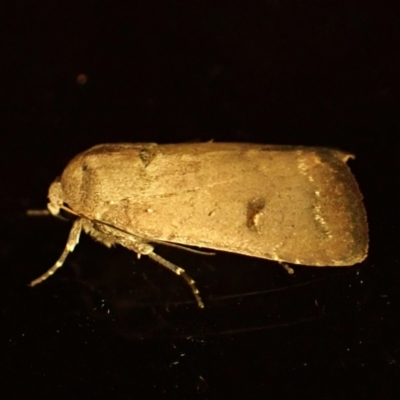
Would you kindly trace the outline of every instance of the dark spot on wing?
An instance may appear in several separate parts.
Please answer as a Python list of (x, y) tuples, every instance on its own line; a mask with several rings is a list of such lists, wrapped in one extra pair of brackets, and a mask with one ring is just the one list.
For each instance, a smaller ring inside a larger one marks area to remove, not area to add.
[(247, 227), (251, 230), (257, 232), (259, 232), (259, 218), (266, 204), (265, 198), (255, 198), (257, 199), (250, 200), (247, 205), (246, 222)]
[(154, 145), (150, 144), (152, 145), (146, 146), (140, 149), (139, 154), (140, 159), (146, 168), (149, 165), (154, 158), (156, 154), (156, 150)]

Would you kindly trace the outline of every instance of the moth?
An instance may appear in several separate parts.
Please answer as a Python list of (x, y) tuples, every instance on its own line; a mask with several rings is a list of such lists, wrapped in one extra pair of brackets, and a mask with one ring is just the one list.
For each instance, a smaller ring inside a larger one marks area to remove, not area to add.
[(62, 266), (69, 252), (74, 250), (82, 230), (108, 247), (118, 244), (141, 255), (146, 255), (183, 278), (188, 283), (199, 306), (205, 307), (194, 281), (182, 268), (154, 253), (154, 244), (165, 243), (219, 250), (288, 263), (319, 267), (328, 266), (351, 266), (364, 260), (368, 250), (368, 229), (366, 213), (357, 183), (346, 163), (353, 155), (342, 151), (328, 148), (234, 143), (209, 143), (181, 144), (129, 143), (101, 144), (79, 154), (71, 160), (61, 175), (50, 185), (48, 209), (54, 216), (64, 209), (76, 215), (65, 249), (53, 267), (30, 284), (33, 286), (45, 280)]

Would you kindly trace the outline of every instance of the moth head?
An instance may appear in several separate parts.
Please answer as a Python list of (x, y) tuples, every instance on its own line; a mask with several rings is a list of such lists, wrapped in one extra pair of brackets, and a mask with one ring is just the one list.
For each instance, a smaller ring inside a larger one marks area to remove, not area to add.
[(61, 183), (58, 179), (52, 183), (49, 189), (48, 197), (50, 201), (49, 202), (47, 206), (49, 211), (55, 216), (59, 215), (60, 211), (60, 207), (61, 209), (63, 205), (63, 192), (61, 184)]

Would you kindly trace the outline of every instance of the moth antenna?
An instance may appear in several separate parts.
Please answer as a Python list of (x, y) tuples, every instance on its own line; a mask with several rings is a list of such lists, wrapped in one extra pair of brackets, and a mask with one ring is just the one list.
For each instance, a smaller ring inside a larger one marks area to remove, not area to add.
[(183, 278), (187, 283), (190, 287), (199, 307), (204, 309), (204, 304), (199, 294), (200, 293), (195, 284), (195, 281), (187, 274), (185, 270), (172, 263), (153, 252), (146, 254), (151, 258), (160, 264)]
[(56, 215), (51, 214), (49, 210), (45, 209), (41, 210), (37, 210), (31, 209), (30, 210), (26, 210), (26, 216), (31, 217), (47, 217), (49, 216), (65, 221), (68, 220), (60, 214)]
[(57, 261), (49, 270), (39, 277), (31, 282), (31, 283), (28, 285), (32, 287), (42, 282), (54, 274), (56, 270), (60, 268), (63, 264), (69, 253), (73, 251), (76, 245), (78, 244), (80, 235), (82, 228), (82, 224), (83, 220), (79, 217), (74, 223), (71, 229), (66, 246), (63, 252)]
[(50, 214), (50, 212), (46, 209), (39, 210), (29, 209), (30, 210), (26, 210), (26, 215), (32, 217), (36, 217), (49, 216)]

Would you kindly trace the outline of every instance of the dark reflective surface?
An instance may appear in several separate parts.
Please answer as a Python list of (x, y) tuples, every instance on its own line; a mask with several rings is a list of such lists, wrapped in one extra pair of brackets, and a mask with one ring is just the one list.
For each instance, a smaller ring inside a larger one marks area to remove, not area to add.
[[(122, 8), (113, 5), (64, 7), (53, 4), (9, 6), (5, 27), (7, 40), (2, 51), (4, 64), (1, 117), (1, 267), (1, 325), (0, 344), (3, 382), (0, 389), (3, 398), (185, 398), (224, 399), (262, 398), (355, 399), (397, 398), (400, 391), (399, 205), (399, 92), (395, 18), (391, 10), (341, 7), (332, 2), (288, 6), (274, 1), (261, 7), (244, 4), (219, 6), (212, 2), (183, 7), (145, 4)], [(207, 308), (199, 310), (185, 281), (145, 257), (137, 260), (136, 255), (122, 248), (108, 249), (82, 235), (80, 243), (56, 275), (33, 289), (26, 285), (53, 265), (65, 246), (71, 222), (48, 217), (27, 217), (26, 210), (46, 207), (48, 186), (75, 154), (97, 143), (122, 141), (139, 142), (171, 142), (208, 140), (332, 146), (352, 152), (358, 157), (349, 163), (364, 194), (372, 240), (368, 260), (351, 268), (296, 268), (292, 276), (274, 262), (220, 252), (208, 257), (158, 245), (156, 253), (185, 268), (197, 283)], [(80, 72), (88, 75), (86, 84), (76, 83)]]

